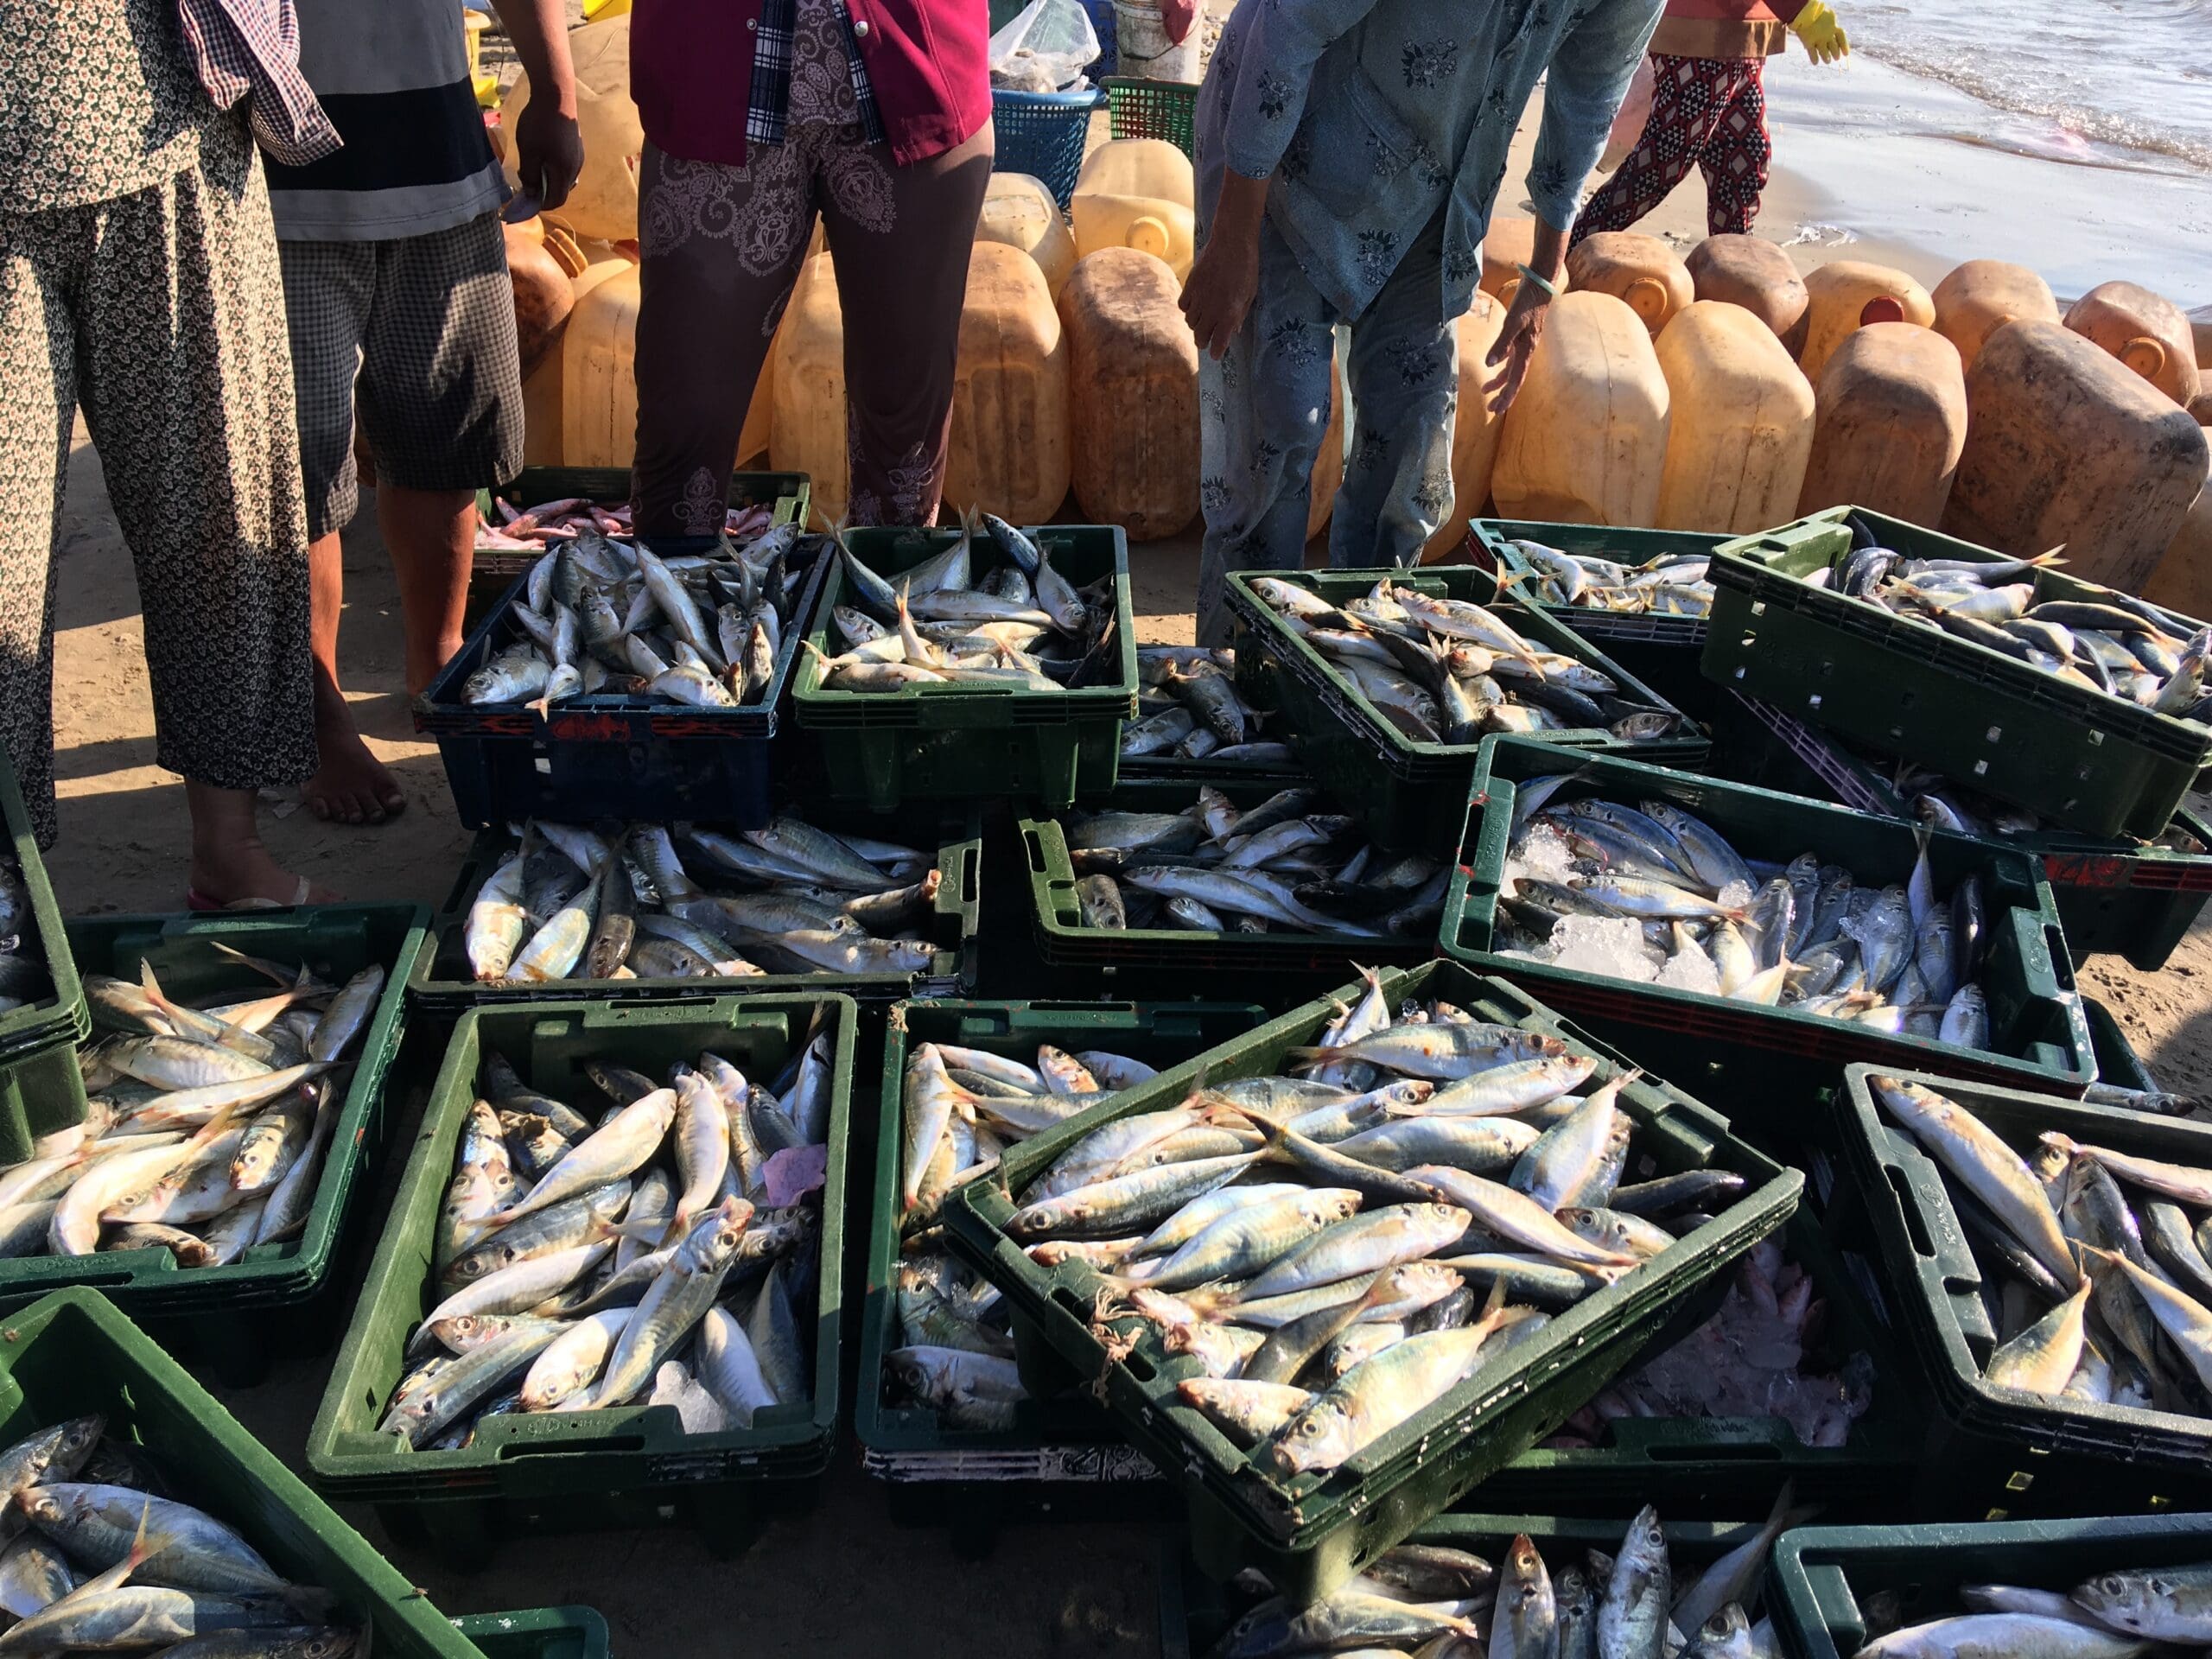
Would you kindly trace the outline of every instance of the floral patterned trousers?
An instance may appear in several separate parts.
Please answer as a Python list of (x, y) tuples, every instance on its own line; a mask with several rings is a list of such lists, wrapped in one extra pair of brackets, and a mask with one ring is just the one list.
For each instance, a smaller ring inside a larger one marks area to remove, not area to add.
[(1702, 171), (1707, 186), (1709, 233), (1748, 233), (1753, 227), (1768, 175), (1772, 147), (1766, 123), (1762, 60), (1701, 59), (1653, 54), (1655, 77), (1652, 107), (1637, 144), (1608, 181), (1586, 202), (1574, 226), (1573, 243), (1598, 232), (1625, 230), (1659, 206), (1694, 166)]
[(640, 173), (640, 296), (635, 365), (639, 414), (633, 484), (635, 524), (645, 537), (709, 535), (719, 530), (741, 425), (820, 213), (823, 219), (842, 308), (852, 524), (933, 524), (944, 481), (960, 318), (973, 233), (990, 172), (995, 142), (990, 126), (949, 152), (904, 168), (893, 163), (887, 147), (865, 143), (857, 127), (794, 124), (782, 145), (757, 144), (744, 168), (687, 161), (645, 146)]
[[(1329, 422), (1334, 385), (1332, 329), (1341, 319), (1313, 286), (1271, 222), (1262, 220), (1256, 298), (1224, 358), (1200, 357), (1201, 505), (1205, 523), (1197, 595), (1197, 636), (1200, 645), (1227, 645), (1231, 628), (1224, 601), (1225, 576), (1231, 570), (1295, 569), (1304, 563), (1312, 471)], [(1351, 322), (1346, 377), (1353, 412), (1344, 423), (1352, 438), (1330, 531), (1329, 563), (1338, 569), (1410, 566), (1453, 506), (1451, 457), (1459, 373), (1456, 328), (1442, 308), (1441, 255), (1444, 215), (1440, 212), (1412, 245), (1369, 308)]]

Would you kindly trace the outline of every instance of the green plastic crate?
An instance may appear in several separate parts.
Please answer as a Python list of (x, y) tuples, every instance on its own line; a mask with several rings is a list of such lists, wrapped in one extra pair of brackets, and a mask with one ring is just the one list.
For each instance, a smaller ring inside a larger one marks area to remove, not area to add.
[[(1764, 535), (1730, 543), (1713, 557), (1714, 608), (1701, 668), (1707, 677), (1806, 721), (1924, 765), (2088, 836), (2152, 838), (2164, 830), (2212, 753), (2212, 728), (2060, 680), (2004, 654), (1804, 581), (1813, 571), (1838, 567), (1853, 549), (1854, 522), (1886, 546), (1910, 556), (1992, 560), (2001, 555), (1857, 506), (1840, 506)], [(2036, 598), (2101, 601), (2114, 591), (2050, 569), (2035, 573)], [(2191, 636), (2204, 625), (2170, 612), (2176, 635)]]
[(1732, 537), (1711, 533), (1497, 518), (1473, 519), (1471, 536), (1489, 550), (1502, 569), (1522, 578), (1512, 589), (1523, 601), (1549, 612), (1585, 636), (1604, 641), (1609, 652), (1624, 640), (1676, 647), (1701, 646), (1707, 634), (1707, 618), (1665, 614), (1634, 615), (1585, 607), (1553, 605), (1537, 599), (1536, 566), (1510, 543), (1518, 539), (1533, 540), (1569, 555), (1602, 557), (1631, 566), (1668, 555), (1708, 555)]
[(89, 1009), (65, 933), (63, 918), (35, 840), (11, 762), (0, 750), (0, 817), (29, 896), (33, 931), (54, 989), (54, 995), (0, 1015), (0, 1165), (28, 1159), (35, 1139), (83, 1121), (87, 1102), (74, 1051), (91, 1029)]
[[(1469, 1551), (1495, 1563), (1502, 1561), (1517, 1535), (1527, 1534), (1555, 1568), (1561, 1550), (1593, 1547), (1610, 1554), (1617, 1550), (1630, 1525), (1628, 1520), (1574, 1519), (1544, 1514), (1453, 1512), (1437, 1515), (1415, 1529), (1404, 1541)], [(1187, 1560), (1179, 1541), (1172, 1539), (1164, 1545), (1159, 1597), (1161, 1659), (1208, 1659), (1236, 1618), (1262, 1599), (1243, 1590), (1211, 1582)], [(1672, 1522), (1662, 1513), (1671, 1561), (1679, 1566), (1702, 1566), (1757, 1535), (1758, 1522)]]
[(948, 1428), (927, 1408), (886, 1402), (884, 1357), (901, 1343), (895, 1300), (903, 1130), (903, 1075), (912, 1044), (951, 1042), (1033, 1062), (1039, 1045), (1049, 1042), (1068, 1051), (1106, 1047), (1188, 1082), (1198, 1071), (1196, 1056), (1262, 1023), (1266, 1013), (1253, 1005), (1188, 1003), (1158, 1004), (949, 1001), (898, 1004), (887, 1020), (855, 1421), (864, 1471), (885, 1482), (895, 1517), (905, 1522), (988, 1532), (1015, 1520), (1053, 1516), (1093, 1522), (1109, 1514), (1156, 1516), (1166, 1510), (1168, 1491), (1158, 1472), (1094, 1404), (1076, 1397), (1032, 1401), (1020, 1407), (1014, 1428), (1001, 1432)]
[[(1657, 1338), (1687, 1307), (1717, 1304), (1726, 1265), (1788, 1220), (1804, 1180), (1732, 1137), (1720, 1116), (1680, 1092), (1649, 1077), (1624, 1089), (1620, 1104), (1638, 1121), (1641, 1166), (1664, 1172), (1720, 1166), (1745, 1173), (1750, 1190), (1709, 1228), (1553, 1319), (1539, 1337), (1514, 1347), (1509, 1364), (1482, 1367), (1445, 1397), (1333, 1471), (1278, 1486), (1175, 1393), (1175, 1383), (1198, 1369), (1195, 1359), (1168, 1355), (1147, 1328), (1125, 1358), (1111, 1363), (1089, 1327), (1098, 1275), (1078, 1263), (1044, 1270), (1005, 1234), (1011, 1199), (1072, 1142), (1106, 1122), (1163, 1106), (1180, 1094), (1175, 1080), (1134, 1090), (1013, 1150), (999, 1179), (979, 1179), (955, 1192), (944, 1208), (952, 1242), (1010, 1300), (1024, 1376), (1041, 1395), (1057, 1370), (1095, 1389), (1132, 1440), (1182, 1488), (1199, 1565), (1217, 1579), (1255, 1566), (1294, 1600), (1319, 1598), (1553, 1430)], [(1384, 974), (1384, 994), (1394, 1006), (1408, 997), (1442, 996), (1481, 1020), (1513, 1023), (1561, 1037), (1572, 1052), (1599, 1055), (1605, 1075), (1623, 1065), (1517, 988), (1446, 962)], [(1274, 1072), (1289, 1049), (1310, 1041), (1362, 988), (1351, 985), (1303, 1007), (1203, 1056), (1208, 1077), (1217, 1081)]]
[[(2094, 836), (2054, 829), (1988, 839), (2040, 858), (2051, 884), (2074, 960), (2102, 950), (2120, 955), (2145, 972), (2163, 968), (2212, 896), (2212, 824), (2185, 806), (2176, 810), (2171, 823), (2195, 837), (2206, 852), (2191, 854), (2140, 841)], [(1715, 727), (1715, 771), (1767, 787), (1836, 800), (1863, 811), (1910, 821), (1913, 810), (1886, 777), (1833, 738), (1770, 705), (1725, 690)]]
[[(741, 1548), (774, 1515), (806, 1508), (830, 1459), (837, 1418), (846, 1172), (856, 1006), (848, 997), (813, 994), (655, 1002), (555, 1001), (467, 1012), (455, 1025), (370, 1270), (306, 1444), (308, 1469), (317, 1489), (335, 1501), (375, 1503), (387, 1525), (423, 1535), (449, 1560), (480, 1566), (499, 1541), (534, 1530), (627, 1529), (676, 1521), (701, 1531), (715, 1548)], [(835, 1036), (827, 1187), (823, 1213), (812, 1399), (757, 1414), (753, 1427), (711, 1435), (684, 1435), (673, 1408), (633, 1405), (605, 1411), (505, 1415), (482, 1425), (467, 1450), (415, 1451), (378, 1430), (414, 1328), (438, 1297), (430, 1264), (435, 1233), (486, 1048), (503, 1053), (527, 1084), (556, 1096), (591, 1090), (580, 1071), (586, 1059), (609, 1059), (654, 1076), (711, 1046), (750, 1075), (771, 1075), (790, 1058), (818, 1008), (828, 1009)]]
[(1198, 87), (1196, 84), (1158, 80), (1147, 78), (1109, 76), (1101, 82), (1108, 96), (1110, 137), (1116, 138), (1156, 138), (1174, 143), (1187, 156), (1194, 157), (1194, 112)]
[[(1957, 836), (1931, 837), (1929, 858), (1938, 893), (1945, 895), (1970, 872), (1980, 872), (1986, 886), (1993, 940), (1983, 980), (1994, 1049), (1972, 1050), (1929, 1039), (1886, 1035), (1853, 1022), (1604, 977), (1492, 953), (1517, 781), (1565, 770), (1555, 748), (1519, 738), (1487, 739), (1471, 800), (1466, 847), (1446, 905), (1442, 939), (1445, 955), (1524, 983), (1573, 1015), (1650, 1027), (1708, 1045), (1714, 1064), (1734, 1069), (1738, 1061), (1823, 1073), (1858, 1059), (2079, 1094), (2095, 1077), (2094, 1057), (2054, 900), (2039, 864), (2024, 854)], [(1918, 843), (1909, 825), (1796, 798), (1603, 755), (1589, 759), (1554, 800), (1595, 794), (1632, 804), (1649, 796), (1672, 801), (1726, 836), (1745, 857), (1780, 863), (1806, 850), (1851, 869), (1861, 883), (1904, 884), (1914, 866)]]
[(1838, 1191), (1858, 1196), (1897, 1300), (1893, 1317), (1914, 1352), (1944, 1432), (1929, 1463), (1949, 1512), (1992, 1518), (2212, 1506), (2212, 1421), (2124, 1408), (2050, 1401), (1988, 1386), (1981, 1374), (1996, 1338), (1979, 1289), (1984, 1277), (1952, 1205), (1940, 1167), (1875, 1105), (1866, 1078), (1878, 1073), (1923, 1084), (1955, 1101), (2018, 1151), (2032, 1151), (2038, 1134), (2054, 1129), (2090, 1144), (2198, 1167), (2212, 1167), (2212, 1126), (1928, 1075), (1855, 1065), (1847, 1069), (1847, 1154), (1853, 1179)]
[(267, 993), (270, 982), (213, 950), (214, 943), (286, 963), (302, 963), (334, 985), (374, 963), (387, 972), (383, 996), (358, 1046), (313, 1208), (300, 1237), (254, 1248), (232, 1264), (184, 1269), (166, 1249), (105, 1252), (92, 1256), (25, 1256), (0, 1261), (0, 1309), (16, 1308), (53, 1290), (79, 1286), (100, 1290), (167, 1345), (219, 1365), (232, 1380), (249, 1381), (267, 1369), (270, 1348), (282, 1337), (302, 1338), (311, 1303), (317, 1320), (333, 1310), (325, 1297), (341, 1236), (372, 1187), (375, 1166), (392, 1123), (388, 1084), (404, 1032), (405, 983), (425, 940), (426, 911), (408, 905), (364, 905), (210, 915), (87, 918), (67, 924), (71, 946), (83, 969), (137, 981), (141, 962), (151, 962), (167, 994), (188, 1002), (212, 995)]
[(107, 1433), (137, 1445), (173, 1488), (172, 1496), (206, 1510), (235, 1529), (289, 1579), (330, 1590), (343, 1612), (371, 1625), (378, 1659), (496, 1659), (468, 1638), (167, 1354), (104, 1297), (86, 1288), (57, 1291), (0, 1325), (0, 1438), (9, 1443), (70, 1416), (97, 1411), (107, 1416)]
[(462, 1636), (474, 1643), (486, 1659), (608, 1659), (611, 1651), (609, 1633), (604, 1618), (593, 1608), (577, 1605), (466, 1616), (452, 1621)]
[[(1119, 527), (1050, 525), (1029, 530), (1061, 575), (1079, 589), (1110, 575), (1116, 596), (1115, 677), (1098, 683), (1046, 692), (1001, 685), (944, 684), (873, 694), (823, 688), (820, 660), (809, 652), (798, 664), (792, 681), (798, 725), (825, 769), (830, 794), (887, 811), (918, 799), (1027, 798), (1049, 808), (1065, 807), (1081, 792), (1110, 788), (1116, 775), (1122, 727), (1135, 715), (1137, 700), (1135, 613), (1128, 577), (1126, 537)], [(958, 531), (862, 530), (845, 537), (852, 553), (869, 568), (892, 579), (955, 543)], [(811, 645), (833, 657), (832, 612), (846, 597), (842, 561), (831, 564), (809, 627)]]
[(2212, 1557), (2212, 1515), (2132, 1516), (2097, 1510), (2100, 1518), (1959, 1524), (1929, 1523), (1797, 1529), (1783, 1535), (1770, 1563), (1766, 1586), (1777, 1637), (1789, 1659), (1852, 1659), (1872, 1635), (1866, 1605), (1879, 1596), (1884, 1624), (1912, 1624), (1967, 1611), (1955, 1594), (1960, 1584), (1996, 1583), (2064, 1592), (2107, 1570), (2198, 1564)]
[(920, 822), (935, 823), (935, 830), (918, 834), (915, 812), (888, 817), (810, 800), (801, 808), (808, 821), (823, 829), (868, 834), (908, 844), (938, 842), (940, 887), (927, 930), (938, 950), (924, 975), (772, 974), (740, 979), (571, 979), (534, 984), (478, 982), (470, 973), (465, 945), (467, 918), (474, 897), (517, 841), (504, 830), (486, 830), (473, 843), (450, 893), (438, 912), (409, 988), (416, 1007), (448, 1015), (469, 1008), (584, 995), (620, 1001), (689, 995), (823, 991), (844, 993), (867, 1001), (889, 1001), (901, 997), (953, 995), (973, 986), (977, 969), (982, 872), (982, 823), (980, 807), (934, 807)]
[[(551, 500), (579, 497), (604, 505), (626, 503), (632, 499), (632, 475), (627, 467), (526, 467), (510, 482), (495, 492), (479, 492), (479, 511), (489, 515), (493, 494), (516, 507), (527, 508)], [(737, 508), (773, 503), (775, 523), (806, 524), (810, 504), (810, 478), (804, 472), (739, 472), (731, 474), (730, 501)], [(482, 550), (474, 552), (471, 582), (501, 588), (534, 566), (540, 555), (512, 550)]]
[[(1102, 994), (1205, 995), (1220, 987), (1220, 972), (1266, 975), (1277, 990), (1319, 979), (1334, 984), (1352, 970), (1352, 963), (1410, 966), (1434, 955), (1433, 938), (1379, 938), (1282, 931), (1250, 934), (1168, 928), (1107, 930), (1082, 925), (1074, 873), (1061, 823), (1055, 818), (1023, 817), (1017, 825), (1027, 863), (1037, 956), (1067, 983), (1094, 987)], [(1198, 785), (1147, 781), (1118, 788), (1097, 809), (1173, 813), (1196, 803)], [(1215, 785), (1239, 808), (1250, 808), (1286, 787), (1311, 786), (1310, 778), (1294, 780)]]
[(2098, 1068), (2098, 1084), (2144, 1092), (2158, 1092), (2161, 1087), (2141, 1057), (2136, 1052), (2115, 1016), (2101, 1003), (2085, 995), (2082, 1001)]
[[(1313, 647), (1291, 632), (1249, 585), (1261, 575), (1294, 583), (1338, 603), (1365, 594), (1384, 577), (1428, 594), (1478, 603), (1491, 602), (1496, 582), (1487, 573), (1468, 566), (1434, 566), (1408, 571), (1268, 572), (1230, 575), (1227, 600), (1236, 623), (1239, 683), (1264, 674), (1290, 718), (1302, 760), (1327, 788), (1361, 812), (1378, 842), (1447, 858), (1457, 850), (1461, 823), (1455, 804), (1474, 776), (1479, 744), (1417, 743), (1389, 721)], [(1579, 659), (1612, 677), (1630, 700), (1672, 709), (1665, 699), (1602, 652), (1599, 647), (1546, 610), (1503, 603), (1495, 607), (1503, 619), (1542, 648)], [(1544, 743), (1581, 755), (1629, 751), (1657, 762), (1694, 768), (1703, 764), (1710, 745), (1699, 731), (1644, 744), (1629, 744), (1592, 728), (1547, 734)]]
[[(1831, 1374), (1848, 1356), (1863, 1351), (1874, 1363), (1873, 1402), (1841, 1447), (1808, 1447), (1782, 1418), (1621, 1418), (1610, 1424), (1606, 1443), (1590, 1449), (1532, 1448), (1486, 1480), (1477, 1491), (1484, 1506), (1549, 1515), (1607, 1516), (1630, 1514), (1645, 1503), (1656, 1504), (1663, 1516), (1715, 1518), (1767, 1514), (1784, 1482), (1791, 1484), (1797, 1503), (1818, 1505), (1829, 1517), (1888, 1515), (1916, 1479), (1923, 1435), (1917, 1399), (1899, 1345), (1881, 1315), (1879, 1297), (1857, 1280), (1810, 1210), (1800, 1209), (1779, 1235), (1786, 1257), (1807, 1272), (1827, 1310), (1819, 1336), (1808, 1350), (1807, 1373)], [(1629, 1370), (1656, 1358), (1696, 1328), (1696, 1320), (1653, 1343)]]

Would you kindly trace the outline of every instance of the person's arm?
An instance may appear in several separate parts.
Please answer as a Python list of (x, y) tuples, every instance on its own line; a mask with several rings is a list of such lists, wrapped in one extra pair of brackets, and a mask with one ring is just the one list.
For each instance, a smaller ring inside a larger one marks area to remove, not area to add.
[(1358, 23), (1376, 0), (1268, 0), (1243, 38), (1224, 116), (1225, 170), (1205, 239), (1185, 284), (1181, 306), (1201, 349), (1219, 359), (1240, 327), (1256, 294), (1259, 235), (1268, 187), (1303, 115), (1315, 65), (1326, 48)]
[(512, 137), (520, 188), (544, 210), (556, 209), (566, 200), (582, 168), (583, 147), (577, 119), (576, 92), (563, 0), (492, 0), (531, 85), (531, 98)]
[[(1602, 152), (1612, 123), (1661, 14), (1660, 0), (1602, 0), (1559, 45), (1548, 67), (1541, 124), (1527, 182), (1537, 223), (1530, 270), (1556, 288), (1560, 279), (1567, 238), (1580, 207), (1581, 187)], [(1516, 397), (1541, 334), (1551, 294), (1539, 283), (1522, 282), (1486, 364), (1501, 371), (1484, 387), (1491, 410), (1502, 413)]]

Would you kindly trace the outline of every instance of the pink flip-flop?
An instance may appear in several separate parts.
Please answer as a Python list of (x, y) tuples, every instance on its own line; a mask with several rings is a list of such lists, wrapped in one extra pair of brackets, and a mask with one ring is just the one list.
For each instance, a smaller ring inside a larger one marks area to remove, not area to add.
[(208, 899), (194, 888), (188, 887), (187, 906), (194, 912), (217, 912), (276, 910), (307, 905), (311, 885), (304, 875), (298, 879), (294, 896), (289, 904), (260, 896), (251, 896), (225, 903)]

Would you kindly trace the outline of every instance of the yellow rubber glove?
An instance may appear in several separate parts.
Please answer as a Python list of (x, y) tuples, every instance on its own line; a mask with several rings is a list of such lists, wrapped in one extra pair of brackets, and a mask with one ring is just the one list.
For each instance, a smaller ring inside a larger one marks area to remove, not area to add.
[(1833, 10), (1821, 0), (1808, 0), (1789, 26), (1804, 45), (1810, 57), (1817, 63), (1833, 62), (1848, 54), (1849, 41)]

